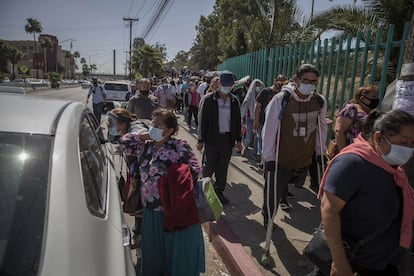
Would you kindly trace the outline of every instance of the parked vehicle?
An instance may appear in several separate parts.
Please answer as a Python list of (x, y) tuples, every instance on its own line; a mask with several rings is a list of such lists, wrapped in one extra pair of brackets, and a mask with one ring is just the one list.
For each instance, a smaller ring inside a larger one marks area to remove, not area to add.
[(108, 110), (110, 110), (117, 107), (121, 107), (126, 105), (126, 96), (128, 91), (131, 91), (131, 86), (129, 82), (123, 81), (106, 81), (103, 86), (106, 92), (107, 96), (107, 103), (105, 107)]
[(61, 275), (65, 276), (82, 275), (136, 275), (131, 256), (130, 246), (130, 231), (124, 220), (116, 178), (110, 144), (104, 141), (92, 112), (88, 107), (80, 102), (57, 100), (26, 95), (0, 94), (0, 116), (8, 119), (0, 121), (0, 275)]
[(80, 82), (82, 90), (83, 89), (89, 89), (90, 85), (91, 87), (91, 82), (87, 80), (81, 80)]

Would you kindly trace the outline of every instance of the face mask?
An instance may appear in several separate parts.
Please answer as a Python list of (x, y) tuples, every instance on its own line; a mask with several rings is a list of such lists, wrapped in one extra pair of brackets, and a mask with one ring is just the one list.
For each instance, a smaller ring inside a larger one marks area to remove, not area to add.
[(381, 156), (385, 161), (391, 165), (403, 165), (408, 162), (408, 160), (412, 157), (414, 152), (414, 148), (405, 147), (400, 145), (392, 144), (385, 138), (386, 141), (391, 145), (391, 149), (389, 153), (386, 155), (384, 155), (380, 148)]
[(364, 106), (365, 105), (371, 109), (375, 109), (378, 105), (379, 104), (379, 100), (378, 98), (374, 99), (370, 99), (364, 96), (362, 96), (370, 101), (370, 103), (369, 104), (365, 104), (364, 102)]
[(149, 95), (149, 90), (142, 90), (144, 91), (140, 91), (142, 95), (146, 96)]
[(109, 134), (114, 137), (116, 136), (120, 136), (121, 135), (120, 131), (117, 130), (116, 126), (113, 126), (109, 128)]
[(260, 87), (256, 86), (255, 89), (255, 90), (257, 93), (261, 91), (261, 87), (259, 86)]
[(151, 139), (155, 141), (159, 141), (163, 139), (163, 130), (155, 127), (150, 127), (149, 131), (149, 135)]
[(226, 94), (230, 94), (230, 93), (232, 89), (232, 87), (222, 87), (221, 90), (222, 93)]
[(311, 94), (315, 89), (315, 85), (313, 84), (308, 84), (300, 83), (299, 88), (298, 88), (300, 93), (303, 95), (307, 95), (306, 96)]

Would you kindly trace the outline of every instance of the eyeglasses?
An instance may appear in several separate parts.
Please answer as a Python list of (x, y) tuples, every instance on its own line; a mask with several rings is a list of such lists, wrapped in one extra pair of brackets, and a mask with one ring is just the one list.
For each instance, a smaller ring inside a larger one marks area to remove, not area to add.
[(301, 81), (300, 82), (304, 84), (312, 84), (316, 86), (318, 84), (318, 80), (311, 80), (304, 78), (299, 80)]

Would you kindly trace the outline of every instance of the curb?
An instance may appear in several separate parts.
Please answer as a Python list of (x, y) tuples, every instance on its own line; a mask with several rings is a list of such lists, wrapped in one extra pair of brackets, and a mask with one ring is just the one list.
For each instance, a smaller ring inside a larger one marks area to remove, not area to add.
[[(202, 224), (203, 230), (207, 233), (209, 240), (220, 257), (231, 275), (238, 276), (263, 276), (262, 272), (252, 258), (242, 246), (238, 238), (224, 220), (225, 219), (220, 219), (215, 222), (210, 222)], [(250, 175), (237, 166), (236, 162), (234, 160), (230, 160), (231, 165), (251, 179), (257, 185), (258, 179)], [(182, 124), (180, 127), (193, 136), (190, 130)]]
[(253, 275), (258, 276), (263, 275), (263, 274), (252, 259), (241, 245), (239, 240), (223, 219), (220, 219), (216, 222), (203, 223), (203, 230), (208, 234), (209, 239), (218, 254), (219, 254), (231, 275), (244, 276), (242, 275), (249, 276)]

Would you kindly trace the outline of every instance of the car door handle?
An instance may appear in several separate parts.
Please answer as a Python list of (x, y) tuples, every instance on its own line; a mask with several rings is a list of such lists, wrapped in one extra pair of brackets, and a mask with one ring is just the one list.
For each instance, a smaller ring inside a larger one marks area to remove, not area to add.
[(126, 223), (123, 223), (122, 226), (122, 232), (123, 246), (129, 246), (131, 243), (131, 235), (129, 227)]

